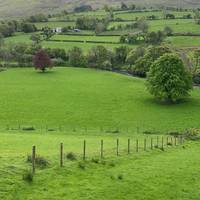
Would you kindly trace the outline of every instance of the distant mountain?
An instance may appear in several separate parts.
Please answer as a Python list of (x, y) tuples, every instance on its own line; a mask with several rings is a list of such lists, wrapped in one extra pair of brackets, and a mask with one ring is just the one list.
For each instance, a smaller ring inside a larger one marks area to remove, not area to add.
[(128, 4), (130, 3), (135, 4), (139, 6), (144, 6), (148, 7), (153, 6), (162, 6), (195, 7), (200, 7), (200, 0), (109, 0), (110, 1), (102, 0), (0, 0), (0, 17), (17, 17), (28, 16), (32, 14), (44, 12), (49, 13), (56, 12), (62, 10), (72, 10), (74, 7), (82, 5), (90, 5), (94, 8), (98, 8), (103, 6), (106, 4), (114, 6), (115, 5), (119, 5), (123, 1), (123, 2)]

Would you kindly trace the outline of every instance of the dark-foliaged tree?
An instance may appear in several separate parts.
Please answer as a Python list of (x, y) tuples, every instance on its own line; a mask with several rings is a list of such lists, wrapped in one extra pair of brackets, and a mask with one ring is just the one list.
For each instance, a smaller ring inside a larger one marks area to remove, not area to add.
[(40, 49), (36, 54), (33, 59), (33, 63), (35, 67), (35, 69), (38, 69), (42, 71), (43, 72), (45, 72), (46, 68), (51, 68), (52, 66), (52, 62), (50, 58), (46, 52), (42, 49)]

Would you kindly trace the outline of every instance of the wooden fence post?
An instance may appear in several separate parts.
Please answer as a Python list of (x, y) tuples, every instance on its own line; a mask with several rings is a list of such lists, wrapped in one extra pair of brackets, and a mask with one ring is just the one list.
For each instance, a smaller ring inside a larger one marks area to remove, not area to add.
[(144, 140), (144, 151), (146, 151), (146, 137)]
[(162, 149), (164, 149), (164, 137), (162, 135)]
[(101, 159), (102, 159), (104, 155), (103, 154), (103, 140), (101, 140)]
[(86, 140), (84, 140), (83, 151), (83, 160), (86, 160)]
[(175, 146), (177, 146), (177, 137), (175, 137)]
[(157, 136), (157, 147), (159, 147), (159, 136)]
[(173, 146), (173, 137), (171, 137), (171, 146)]
[(138, 154), (139, 150), (139, 143), (137, 138), (136, 143), (136, 151)]
[(36, 146), (33, 146), (32, 149), (32, 174), (35, 174), (35, 166), (36, 152)]
[(169, 139), (167, 135), (166, 145), (168, 148)]
[(119, 156), (119, 139), (117, 139), (117, 147), (116, 152), (117, 150), (117, 156)]
[(151, 150), (153, 150), (153, 138), (151, 138)]
[(128, 139), (128, 154), (130, 154), (130, 139)]
[(60, 167), (63, 167), (63, 143), (61, 143), (60, 146)]

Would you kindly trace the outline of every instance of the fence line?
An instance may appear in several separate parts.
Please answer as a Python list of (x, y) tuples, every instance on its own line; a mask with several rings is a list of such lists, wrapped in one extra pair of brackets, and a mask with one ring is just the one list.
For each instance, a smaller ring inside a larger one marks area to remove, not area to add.
[[(161, 145), (159, 142), (159, 137), (157, 137), (157, 141), (155, 145), (153, 141), (153, 137), (150, 138), (150, 140), (148, 140), (150, 143), (149, 149), (147, 143), (147, 139), (145, 137), (144, 140), (143, 147), (141, 147), (138, 139), (135, 140), (136, 145), (136, 149), (135, 150), (136, 154), (139, 153), (139, 149), (144, 150), (145, 153), (148, 150), (159, 149), (164, 150), (164, 147), (175, 146), (184, 144), (184, 138), (183, 136), (175, 137), (171, 137), (171, 142), (169, 142), (169, 138), (167, 135), (166, 139), (166, 143), (164, 142), (164, 138), (162, 135)], [(37, 155), (36, 151), (36, 147), (35, 144), (32, 148), (32, 173), (35, 174), (36, 166), (36, 161)], [(64, 165), (64, 144), (62, 143), (60, 143), (60, 167), (63, 167)], [(87, 145), (86, 140), (83, 140), (82, 160), (84, 161), (88, 158), (87, 155)], [(104, 157), (104, 142), (103, 138), (100, 142), (100, 158), (103, 159)], [(120, 141), (118, 138), (116, 141), (116, 155), (117, 157), (121, 155), (121, 156), (124, 154), (120, 153)], [(127, 143), (127, 148), (126, 150), (128, 155), (132, 152), (131, 149), (131, 140), (132, 139), (128, 138)]]

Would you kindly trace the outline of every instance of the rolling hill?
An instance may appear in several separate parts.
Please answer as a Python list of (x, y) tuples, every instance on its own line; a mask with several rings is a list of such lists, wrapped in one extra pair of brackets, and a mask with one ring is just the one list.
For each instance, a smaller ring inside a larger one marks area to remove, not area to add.
[[(93, 8), (99, 8), (106, 4), (108, 4), (108, 1), (102, 0), (101, 1), (95, 0), (38, 0), (11, 0), (3, 1), (5, 0), (0, 0), (0, 16), (1, 18), (8, 17), (13, 17), (28, 16), (35, 13), (39, 13), (44, 12), (48, 13), (57, 12), (57, 11), (66, 9), (67, 10), (71, 10), (75, 7), (81, 5), (88, 4), (93, 6)], [(125, 3), (133, 3), (139, 6), (147, 6), (145, 7), (152, 6), (168, 6), (195, 7), (200, 6), (200, 1), (198, 0), (142, 0), (144, 1), (136, 0), (124, 0)], [(111, 5), (118, 5), (123, 1), (119, 0), (110, 0), (109, 3)]]

